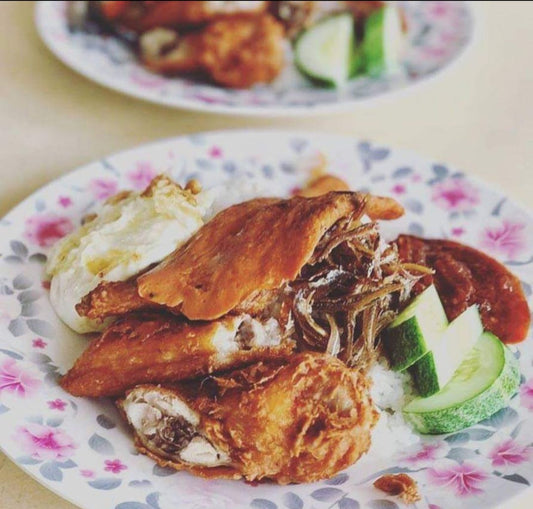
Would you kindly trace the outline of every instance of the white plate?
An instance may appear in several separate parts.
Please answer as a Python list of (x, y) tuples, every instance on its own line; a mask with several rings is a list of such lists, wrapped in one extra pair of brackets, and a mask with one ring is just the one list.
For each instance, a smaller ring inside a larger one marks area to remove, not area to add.
[(438, 74), (461, 55), (472, 38), (473, 22), (471, 13), (465, 2), (403, 2), (408, 18), (408, 42), (401, 72), (377, 79), (365, 77), (355, 79), (342, 91), (322, 89), (312, 85), (299, 74), (290, 61), (280, 77), (270, 85), (257, 86), (249, 90), (231, 90), (183, 78), (168, 78), (151, 73), (143, 68), (129, 49), (113, 38), (81, 33), (72, 33), (68, 30), (65, 11), (67, 2), (40, 1), (36, 9), (36, 24), (42, 39), (54, 54), (67, 65), (99, 84), (129, 95), (167, 106), (212, 112), (261, 116), (293, 115), (343, 110), (349, 105), (368, 102), (384, 95), (410, 88), (415, 84)]
[(61, 496), (84, 508), (145, 509), (176, 507), (183, 509), (215, 508), (298, 509), (304, 507), (346, 509), (361, 507), (395, 509), (400, 502), (373, 489), (372, 482), (382, 471), (407, 471), (419, 482), (424, 499), (416, 508), (488, 508), (503, 504), (533, 481), (532, 449), (533, 435), (533, 343), (531, 337), (518, 348), (525, 383), (508, 408), (468, 430), (446, 436), (429, 437), (410, 450), (391, 450), (386, 458), (370, 453), (358, 463), (330, 480), (306, 485), (279, 486), (270, 484), (251, 485), (237, 481), (209, 481), (157, 467), (149, 458), (136, 454), (130, 437), (110, 401), (74, 398), (57, 386), (57, 375), (66, 371), (87, 344), (87, 339), (68, 330), (56, 317), (49, 303), (42, 265), (52, 242), (80, 223), (87, 210), (121, 188), (142, 189), (157, 172), (167, 171), (181, 183), (194, 176), (208, 186), (233, 178), (256, 179), (277, 194), (286, 195), (305, 182), (319, 151), (326, 156), (331, 171), (350, 181), (351, 186), (397, 197), (408, 210), (405, 216), (389, 225), (389, 235), (403, 232), (456, 239), (476, 246), (504, 262), (519, 276), (530, 299), (533, 280), (533, 219), (527, 212), (497, 192), (447, 166), (409, 153), (346, 137), (275, 131), (251, 131), (203, 134), (161, 141), (126, 151), (87, 165), (45, 186), (10, 212), (0, 223), (0, 444), (7, 455), (30, 475)]

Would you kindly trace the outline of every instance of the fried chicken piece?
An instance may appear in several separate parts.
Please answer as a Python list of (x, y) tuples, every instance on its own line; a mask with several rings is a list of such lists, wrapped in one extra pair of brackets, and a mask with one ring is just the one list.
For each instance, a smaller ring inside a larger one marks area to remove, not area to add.
[(347, 183), (340, 178), (330, 174), (324, 174), (312, 180), (302, 189), (297, 194), (298, 196), (309, 197), (314, 197), (322, 195), (332, 191), (349, 191), (349, 187)]
[(292, 281), (311, 258), (321, 238), (339, 219), (365, 212), (372, 217), (396, 218), (403, 213), (403, 208), (392, 199), (351, 192), (327, 194), (311, 198), (294, 197), (288, 200), (260, 198), (236, 205), (221, 212), (204, 226), (185, 244), (152, 270), (130, 282), (102, 283), (85, 297), (76, 307), (77, 312), (92, 319), (101, 319), (135, 310), (161, 306), (177, 314), (183, 314), (193, 320), (212, 320), (236, 309), (255, 315), (257, 307), (256, 297), (265, 298), (265, 291), (278, 291), (286, 281)]
[(117, 403), (134, 432), (136, 445), (139, 451), (150, 456), (162, 466), (189, 471), (206, 478), (244, 478), (249, 481), (269, 479), (282, 484), (297, 482), (311, 482), (330, 477), (357, 461), (370, 447), (371, 431), (378, 417), (369, 393), (369, 382), (361, 372), (350, 370), (338, 360), (328, 355), (307, 353), (294, 356), (286, 363), (260, 363), (245, 369), (194, 383), (169, 386), (138, 386)]
[(277, 77), (281, 70), (284, 62), (283, 47), (283, 27), (269, 13), (256, 16), (244, 15), (238, 15), (221, 18), (209, 24), (202, 33), (202, 52), (200, 58), (202, 66), (216, 83), (230, 88), (246, 88), (258, 83), (268, 83)]
[(146, 67), (155, 72), (170, 75), (197, 72), (203, 69), (200, 61), (202, 33), (191, 33), (181, 36), (174, 30), (159, 27), (144, 33), (139, 40), (140, 59)]
[(380, 9), (386, 5), (386, 1), (376, 0), (368, 0), (364, 1), (358, 0), (353, 1), (347, 1), (341, 2), (344, 8), (348, 10), (353, 14), (355, 19), (365, 19), (369, 17), (375, 11)]
[(127, 281), (102, 281), (95, 289), (85, 296), (82, 299), (76, 306), (76, 310), (80, 316), (84, 316), (88, 318), (97, 320), (110, 316), (116, 316), (140, 310), (162, 309), (162, 306), (141, 297), (138, 292), (137, 285), (135, 280)]
[(281, 22), (285, 30), (286, 35), (289, 39), (293, 39), (303, 30), (311, 26), (317, 19), (318, 6), (319, 2), (314, 1), (286, 0), (274, 1), (270, 2), (269, 10), (272, 15)]
[(224, 17), (211, 23), (201, 30), (181, 35), (173, 29), (158, 27), (144, 33), (140, 38), (140, 57), (144, 64), (153, 71), (169, 75), (196, 72), (204, 73), (215, 82), (221, 85), (236, 88), (247, 88), (257, 83), (270, 82), (278, 75), (283, 65), (282, 28), (268, 13), (260, 16), (240, 15)]
[(377, 479), (373, 484), (376, 488), (384, 492), (389, 495), (399, 496), (405, 504), (411, 504), (421, 500), (421, 498), (417, 488), (417, 482), (407, 474), (401, 473), (399, 474), (390, 474), (384, 475)]
[(67, 391), (76, 396), (94, 397), (120, 395), (127, 389), (137, 384), (176, 381), (205, 375), (224, 369), (233, 369), (256, 361), (289, 356), (295, 346), (288, 336), (286, 315), (261, 322), (245, 315), (224, 318), (215, 322), (203, 323), (190, 323), (167, 314), (146, 313), (137, 315), (129, 315), (109, 326), (101, 336), (93, 341), (59, 383)]
[[(402, 205), (392, 198), (388, 197), (383, 197), (367, 194), (366, 197), (366, 204), (365, 213), (373, 220), (389, 220), (396, 219), (404, 215), (405, 211)], [(316, 197), (334, 191), (347, 191), (350, 189), (348, 184), (339, 177), (329, 174), (324, 174), (318, 176), (310, 181), (304, 188), (297, 192), (297, 196), (310, 197)]]
[(284, 282), (293, 280), (311, 257), (315, 247), (327, 230), (341, 218), (359, 212), (366, 204), (358, 193), (331, 193), (312, 199), (294, 197), (288, 200), (261, 198), (235, 205), (221, 212), (205, 225), (182, 247), (153, 269), (137, 278), (138, 292), (143, 298), (180, 311), (191, 320), (212, 320), (224, 315), (257, 291), (280, 288)]
[(405, 212), (404, 207), (393, 198), (389, 197), (384, 197), (367, 194), (366, 197), (366, 204), (365, 213), (373, 220), (393, 220), (403, 216)]
[(159, 1), (143, 2), (135, 1), (133, 2), (100, 2), (104, 4), (124, 4), (119, 6), (101, 6), (101, 12), (104, 17), (119, 25), (137, 33), (143, 33), (157, 27), (181, 28), (201, 25), (224, 16), (242, 13), (259, 14), (265, 11), (267, 7), (267, 1), (251, 1), (247, 2), (225, 1), (221, 2), (199, 1)]

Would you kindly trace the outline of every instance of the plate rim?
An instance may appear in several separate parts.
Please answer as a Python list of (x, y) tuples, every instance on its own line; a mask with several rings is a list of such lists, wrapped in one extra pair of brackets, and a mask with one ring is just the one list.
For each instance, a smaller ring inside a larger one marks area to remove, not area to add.
[[(355, 143), (366, 141), (391, 149), (395, 153), (408, 157), (413, 157), (431, 162), (436, 162), (433, 158), (410, 149), (399, 148), (351, 135), (327, 133), (313, 130), (293, 129), (261, 128), (240, 129), (224, 129), (200, 132), (187, 135), (170, 136), (153, 140), (125, 148), (92, 160), (63, 173), (37, 189), (27, 196), (8, 211), (0, 219), (6, 218), (19, 208), (24, 206), (38, 194), (58, 184), (62, 179), (70, 177), (75, 173), (109, 158), (117, 157), (130, 152), (149, 150), (154, 147), (184, 140), (196, 135), (208, 137), (216, 136), (231, 137), (236, 137), (244, 135), (259, 136), (265, 134), (283, 137), (303, 137), (308, 138), (336, 140), (345, 143)], [(91, 509), (92, 505), (81, 505), (70, 496), (63, 493), (52, 483), (47, 483), (45, 479), (38, 476), (33, 472), (15, 461), (15, 457), (7, 452), (0, 441), (0, 451), (18, 468), (46, 489), (52, 492), (58, 497), (71, 503), (75, 506), (84, 509)], [(529, 216), (527, 218), (533, 222), (533, 211), (519, 201), (503, 193), (490, 183), (481, 178), (466, 173), (465, 175), (468, 180), (479, 183), (488, 190), (508, 199)], [(503, 509), (507, 503), (519, 497), (524, 497), (527, 492), (533, 490), (533, 487), (525, 487), (514, 492), (512, 496), (496, 507)]]
[[(157, 145), (189, 138), (193, 136), (203, 136), (207, 137), (227, 135), (238, 136), (252, 134), (256, 135), (267, 134), (276, 134), (291, 137), (305, 136), (316, 137), (324, 137), (332, 139), (341, 139), (352, 142), (368, 142), (375, 145), (384, 146), (396, 152), (400, 152), (411, 157), (415, 157), (438, 163), (449, 164), (445, 162), (437, 160), (429, 155), (425, 151), (419, 152), (414, 149), (397, 146), (373, 138), (359, 137), (354, 135), (323, 132), (315, 129), (299, 129), (271, 127), (255, 127), (249, 128), (238, 127), (234, 128), (217, 129), (202, 131), (196, 131), (192, 133), (167, 136), (128, 146), (122, 149), (107, 153), (64, 172), (47, 182), (30, 193), (0, 216), (0, 222), (20, 206), (40, 192), (53, 185), (58, 181), (97, 162), (122, 155), (131, 151), (145, 149)], [(479, 183), (491, 191), (513, 201), (533, 220), (533, 206), (523, 202), (519, 199), (505, 194), (498, 188), (496, 183), (471, 174), (465, 171), (465, 175), (469, 180)], [(461, 170), (461, 167), (451, 161), (450, 165)]]
[(54, 4), (54, 0), (40, 0), (35, 3), (34, 16), (34, 23), (40, 39), (53, 56), (66, 66), (88, 80), (102, 87), (132, 98), (171, 109), (225, 115), (248, 117), (276, 118), (305, 117), (323, 115), (332, 113), (337, 114), (341, 113), (348, 108), (353, 111), (358, 107), (371, 107), (380, 102), (389, 100), (417, 91), (419, 86), (429, 84), (440, 78), (443, 72), (450, 72), (458, 65), (464, 62), (467, 56), (478, 43), (479, 39), (478, 28), (479, 22), (478, 9), (474, 8), (472, 0), (457, 0), (465, 6), (469, 17), (470, 29), (468, 36), (453, 58), (435, 71), (403, 86), (368, 97), (355, 98), (329, 103), (320, 103), (310, 107), (306, 106), (275, 107), (229, 106), (217, 104), (205, 104), (201, 102), (176, 96), (170, 101), (163, 97), (150, 96), (134, 89), (124, 89), (120, 85), (109, 82), (90, 70), (88, 71), (74, 59), (65, 55), (61, 48), (61, 44), (56, 43), (44, 27), (43, 20), (49, 6)]

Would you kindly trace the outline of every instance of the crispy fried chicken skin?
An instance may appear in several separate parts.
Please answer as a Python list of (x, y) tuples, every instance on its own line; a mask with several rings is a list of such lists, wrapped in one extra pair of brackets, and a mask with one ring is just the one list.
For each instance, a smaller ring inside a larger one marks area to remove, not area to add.
[(121, 395), (127, 389), (137, 384), (167, 382), (202, 376), (224, 369), (231, 369), (262, 360), (289, 356), (295, 344), (287, 338), (286, 317), (281, 316), (262, 322), (247, 316), (227, 317), (215, 322), (189, 323), (173, 316), (154, 313), (145, 313), (137, 315), (131, 314), (109, 326), (101, 336), (93, 341), (62, 379), (59, 384), (72, 395), (93, 397)]
[(201, 35), (201, 48), (200, 61), (202, 66), (216, 83), (232, 88), (246, 88), (258, 83), (269, 83), (277, 77), (284, 65), (283, 44), (283, 27), (269, 13), (256, 16), (242, 14), (222, 18), (211, 23), (204, 29)]
[(174, 30), (166, 28), (155, 28), (142, 35), (139, 39), (139, 51), (141, 60), (146, 67), (151, 70), (158, 73), (170, 75), (199, 72), (203, 71), (200, 59), (202, 48), (201, 43), (202, 37), (201, 33), (190, 33), (183, 36)]
[(372, 429), (378, 418), (369, 394), (369, 382), (361, 372), (350, 370), (340, 361), (328, 355), (307, 353), (294, 356), (288, 362), (260, 363), (242, 370), (189, 384), (166, 386), (145, 385), (134, 388), (117, 404), (133, 429), (138, 450), (150, 456), (162, 466), (189, 471), (207, 478), (244, 478), (249, 481), (267, 479), (283, 484), (295, 482), (311, 482), (331, 477), (356, 461), (369, 449)]
[(329, 174), (325, 174), (313, 179), (303, 188), (297, 192), (297, 195), (305, 197), (315, 197), (334, 191), (349, 191), (350, 189), (348, 184), (340, 178)]
[(147, 67), (155, 72), (170, 75), (189, 73), (200, 73), (218, 84), (233, 88), (246, 88), (258, 83), (268, 83), (278, 75), (283, 65), (283, 31), (280, 24), (271, 16), (267, 14), (255, 15), (241, 14), (223, 17), (212, 22), (200, 30), (183, 34), (173, 29), (161, 27), (154, 28), (142, 34), (139, 40), (140, 58)]
[(435, 274), (424, 277), (415, 287), (415, 294), (419, 293), (433, 282), (436, 286), (449, 320), (456, 318), (470, 305), (478, 304), (484, 328), (492, 332), (505, 343), (515, 343), (523, 341), (527, 335), (530, 323), (530, 311), (519, 280), (500, 262), (475, 249), (457, 242), (439, 239), (425, 239), (407, 235), (400, 235), (396, 241), (400, 257), (404, 261), (425, 265), (434, 269)]
[(112, 1), (108, 2), (99, 2), (101, 15), (106, 19), (118, 25), (138, 33), (142, 33), (157, 27), (177, 27), (181, 28), (201, 25), (221, 17), (241, 13), (258, 14), (264, 12), (267, 7), (267, 2), (263, 1), (238, 2), (232, 1), (219, 2), (199, 1)]
[[(340, 219), (368, 211), (374, 217), (393, 218), (403, 214), (403, 208), (392, 199), (351, 192), (333, 192), (312, 198), (294, 197), (288, 200), (261, 198), (235, 205), (221, 212), (201, 229), (185, 244), (152, 270), (133, 281), (101, 284), (81, 301), (76, 308), (80, 315), (95, 319), (159, 305), (193, 320), (211, 320), (224, 315), (246, 301), (253, 307), (254, 296), (262, 292), (279, 289), (284, 282), (293, 280), (312, 256), (315, 248), (324, 234)], [(240, 312), (249, 312), (241, 306)]]
[(312, 199), (296, 197), (288, 200), (276, 199), (256, 199), (233, 206), (221, 212), (201, 229), (181, 248), (156, 267), (138, 278), (137, 283), (139, 294), (144, 298), (171, 308), (177, 308), (191, 320), (210, 320), (223, 316), (256, 291), (279, 288), (284, 282), (293, 280), (313, 254), (314, 249), (325, 232), (338, 220), (362, 209), (365, 203), (363, 197), (354, 193), (332, 193)]

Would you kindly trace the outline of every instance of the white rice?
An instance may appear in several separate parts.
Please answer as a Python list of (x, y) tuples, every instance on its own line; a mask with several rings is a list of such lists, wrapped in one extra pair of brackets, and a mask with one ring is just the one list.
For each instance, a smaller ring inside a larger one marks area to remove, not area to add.
[(395, 372), (391, 370), (385, 358), (380, 358), (379, 362), (374, 365), (368, 373), (373, 383), (371, 393), (374, 402), (380, 413), (379, 421), (373, 431), (371, 451), (368, 453), (390, 458), (394, 453), (420, 442), (420, 436), (403, 417), (402, 408), (416, 396), (409, 374)]

